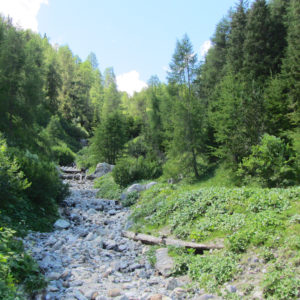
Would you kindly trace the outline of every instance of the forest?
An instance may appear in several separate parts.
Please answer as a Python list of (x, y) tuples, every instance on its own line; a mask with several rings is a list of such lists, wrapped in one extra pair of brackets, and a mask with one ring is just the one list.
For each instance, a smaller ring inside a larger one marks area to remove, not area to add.
[[(211, 40), (212, 45), (203, 61), (199, 61), (187, 34), (177, 41), (170, 63), (166, 82), (161, 82), (157, 76), (150, 77), (147, 87), (131, 96), (118, 90), (113, 67), (100, 72), (96, 55), (92, 52), (84, 61), (67, 46), (52, 46), (47, 37), (14, 26), (11, 19), (0, 16), (0, 299), (14, 299), (18, 284), (23, 284), (25, 293), (31, 293), (44, 287), (45, 283), (35, 262), (24, 251), (15, 236), (24, 237), (30, 230), (49, 232), (58, 216), (58, 206), (69, 193), (68, 187), (59, 176), (58, 167), (75, 163), (78, 168), (91, 173), (101, 161), (115, 165), (113, 172), (96, 181), (100, 197), (118, 200), (123, 190), (133, 183), (155, 180), (159, 183), (154, 189), (129, 196), (125, 205), (133, 205), (134, 230), (151, 234), (159, 228), (170, 225), (172, 234), (183, 239), (203, 241), (226, 237), (226, 251), (201, 261), (187, 253), (174, 253), (178, 259), (177, 272), (188, 272), (193, 279), (203, 281), (202, 285), (213, 290), (233, 277), (240, 254), (247, 253), (249, 247), (257, 247), (272, 265), (273, 270), (264, 282), (264, 297), (275, 299), (293, 299), (299, 297), (299, 276), (300, 222), (299, 190), (300, 176), (300, 2), (296, 0), (256, 0), (249, 6), (246, 1), (240, 0), (217, 25)], [(229, 264), (223, 259), (229, 252), (237, 255)], [(211, 268), (217, 261), (222, 269)], [(274, 236), (280, 236), (280, 245), (275, 241)], [(203, 204), (202, 208), (197, 206), (197, 198)], [(287, 248), (289, 255), (283, 256)], [(226, 271), (225, 279), (220, 275)]]

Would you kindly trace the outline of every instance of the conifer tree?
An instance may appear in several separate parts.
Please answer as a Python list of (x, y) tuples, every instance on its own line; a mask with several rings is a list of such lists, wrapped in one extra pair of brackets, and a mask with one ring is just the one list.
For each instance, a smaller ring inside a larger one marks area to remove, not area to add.
[(191, 168), (196, 178), (200, 177), (197, 160), (198, 153), (203, 145), (203, 140), (204, 130), (201, 105), (200, 101), (196, 97), (193, 84), (196, 76), (196, 67), (197, 57), (193, 50), (191, 43), (187, 35), (185, 35), (181, 41), (177, 41), (176, 47), (170, 65), (170, 71), (168, 74), (168, 79), (171, 86), (173, 86), (173, 97), (174, 101), (173, 106), (173, 114), (172, 118), (174, 131), (169, 153), (174, 156), (182, 155), (186, 152), (186, 164), (185, 168)]

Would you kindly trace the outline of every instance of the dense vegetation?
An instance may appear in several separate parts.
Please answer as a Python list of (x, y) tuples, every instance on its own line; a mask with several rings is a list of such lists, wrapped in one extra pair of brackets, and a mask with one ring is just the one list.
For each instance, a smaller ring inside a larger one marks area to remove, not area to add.
[[(161, 183), (149, 191), (144, 192), (134, 210), (135, 229), (150, 233), (167, 225), (171, 233), (181, 238), (203, 241), (225, 239), (226, 249), (201, 258), (187, 253), (174, 253), (178, 260), (177, 272), (187, 272), (208, 289), (212, 290), (231, 279), (238, 270), (238, 264), (249, 251), (256, 251), (268, 261), (271, 272), (262, 279), (265, 296), (286, 299), (296, 298), (299, 281), (291, 279), (299, 270), (299, 191), (300, 175), (300, 2), (296, 0), (255, 0), (249, 8), (245, 1), (241, 0), (219, 23), (211, 40), (212, 46), (203, 61), (199, 62), (187, 35), (177, 42), (169, 67), (167, 82), (162, 84), (156, 76), (150, 78), (147, 88), (131, 96), (118, 91), (113, 68), (108, 68), (101, 75), (96, 57), (92, 52), (84, 62), (72, 53), (68, 46), (52, 47), (47, 37), (14, 27), (10, 19), (0, 17), (0, 296), (8, 299), (22, 296), (22, 291), (31, 292), (43, 287), (44, 282), (37, 274), (37, 267), (14, 238), (13, 234), (22, 235), (29, 229), (45, 231), (51, 229), (54, 220), (58, 217), (57, 206), (69, 191), (58, 176), (57, 165), (69, 165), (76, 159), (77, 167), (93, 169), (100, 161), (115, 164), (114, 172), (96, 181), (102, 197), (119, 199), (125, 186), (137, 181), (160, 178)], [(125, 206), (137, 202), (138, 194), (128, 195)], [(168, 185), (164, 183), (170, 178), (179, 185)], [(19, 291), (15, 284), (20, 284), (24, 287)]]
[[(159, 177), (163, 172), (164, 178), (198, 180), (210, 174), (221, 164), (225, 164), (228, 169), (234, 173), (236, 184), (256, 184), (265, 187), (290, 186), (299, 183), (299, 107), (299, 8), (298, 0), (274, 0), (267, 3), (265, 0), (257, 0), (248, 8), (245, 1), (240, 1), (217, 26), (212, 39), (213, 46), (208, 52), (204, 61), (198, 62), (187, 34), (177, 42), (168, 73), (168, 84), (162, 83), (154, 76), (148, 81), (148, 88), (130, 97), (126, 94), (118, 94), (112, 73), (106, 73), (110, 86), (106, 83), (100, 117), (100, 121), (96, 127), (88, 149), (84, 150), (82, 158), (78, 158), (79, 164), (89, 167), (103, 160), (117, 165), (114, 175), (116, 182), (123, 186), (137, 180)], [(126, 176), (127, 182), (122, 182)]]

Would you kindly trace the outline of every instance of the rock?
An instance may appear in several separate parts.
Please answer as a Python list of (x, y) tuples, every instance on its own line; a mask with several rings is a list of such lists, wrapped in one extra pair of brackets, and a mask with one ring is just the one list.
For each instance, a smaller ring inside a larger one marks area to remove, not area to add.
[(101, 177), (110, 172), (113, 170), (114, 166), (104, 162), (105, 163), (101, 163), (97, 164), (95, 172), (91, 174), (86, 176), (86, 179), (95, 179)]
[(176, 296), (176, 298), (181, 299), (183, 298), (184, 299), (186, 294), (186, 290), (182, 288), (178, 287), (173, 290), (175, 291), (173, 291)]
[(108, 296), (111, 297), (116, 297), (121, 295), (121, 290), (118, 288), (115, 288), (108, 290)]
[(256, 299), (259, 300), (264, 299), (263, 294), (263, 292), (258, 290), (259, 291), (255, 291), (252, 296), (252, 299)]
[(61, 276), (59, 273), (55, 272), (52, 272), (46, 277), (50, 280), (58, 280)]
[(54, 224), (54, 227), (57, 229), (66, 229), (70, 227), (70, 223), (66, 220), (62, 219), (58, 219)]
[(123, 295), (118, 297), (117, 296), (116, 300), (131, 300), (125, 295)]
[(127, 193), (130, 193), (135, 191), (138, 192), (145, 190), (145, 185), (138, 184), (134, 184), (132, 185), (127, 189)]
[(116, 215), (116, 210), (114, 209), (112, 209), (107, 212), (110, 216)]
[(113, 240), (108, 240), (103, 242), (104, 248), (108, 250), (112, 250), (116, 248), (117, 247), (117, 243)]
[(75, 299), (80, 300), (88, 300), (79, 290), (75, 290), (74, 289), (73, 294), (75, 298)]
[(227, 285), (226, 288), (227, 291), (231, 293), (236, 293), (237, 290), (235, 286), (231, 285)]
[(177, 279), (173, 278), (172, 278), (168, 280), (165, 287), (168, 289), (166, 290), (173, 290), (179, 286)]
[(209, 294), (206, 294), (202, 295), (199, 297), (193, 299), (195, 300), (203, 300), (214, 299), (215, 297), (213, 295)]
[(157, 182), (151, 182), (147, 184), (146, 183), (145, 189), (147, 190), (151, 188), (153, 186), (157, 184)]
[(163, 295), (159, 294), (155, 294), (155, 295), (150, 296), (149, 300), (162, 300)]
[(127, 249), (127, 245), (119, 245), (118, 247), (118, 251), (122, 252), (126, 250)]
[(155, 268), (165, 277), (166, 277), (170, 276), (173, 270), (174, 266), (174, 262), (172, 258), (168, 255), (168, 249), (166, 248), (161, 248), (156, 250), (156, 261)]

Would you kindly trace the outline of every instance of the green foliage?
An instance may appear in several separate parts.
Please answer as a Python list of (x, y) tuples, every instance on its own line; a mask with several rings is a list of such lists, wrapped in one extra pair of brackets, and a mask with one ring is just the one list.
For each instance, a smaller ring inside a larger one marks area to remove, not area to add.
[(97, 197), (103, 198), (106, 199), (112, 199), (119, 200), (122, 193), (122, 190), (118, 184), (116, 184), (113, 178), (111, 173), (108, 173), (101, 177), (96, 179), (94, 184), (95, 188), (98, 188), (99, 190), (97, 193)]
[(111, 164), (115, 164), (116, 159), (119, 157), (126, 141), (126, 133), (125, 120), (121, 113), (116, 110), (115, 112), (111, 113), (104, 118), (96, 129), (94, 135), (91, 139), (90, 154), (91, 155), (95, 165), (100, 161), (103, 160)]
[(194, 280), (198, 283), (200, 287), (204, 288), (210, 292), (216, 292), (219, 286), (233, 279), (233, 277), (237, 274), (238, 270), (238, 256), (234, 255), (230, 252), (222, 251), (216, 251), (211, 254), (206, 253), (203, 255), (194, 255), (193, 251), (186, 251), (178, 249), (175, 249), (176, 254), (175, 257), (175, 274), (179, 274), (186, 273)]
[(26, 293), (32, 293), (40, 290), (46, 286), (46, 283), (42, 275), (36, 262), (25, 252), (21, 241), (17, 240), (14, 236), (15, 232), (8, 228), (0, 228), (0, 295), (1, 299), (25, 299), (25, 294), (17, 289), (18, 285), (21, 285)]
[(175, 50), (170, 65), (170, 72), (168, 72), (168, 79), (170, 87), (169, 92), (173, 101), (171, 118), (172, 126), (172, 138), (168, 146), (168, 156), (174, 158), (183, 155), (185, 159), (181, 162), (184, 163), (183, 168), (190, 168), (193, 172), (195, 178), (199, 179), (200, 175), (198, 169), (198, 164), (197, 157), (203, 152), (206, 136), (206, 127), (204, 111), (204, 102), (198, 99), (193, 87), (193, 83), (196, 77), (196, 67), (197, 57), (193, 50), (192, 45), (187, 35), (184, 35), (181, 41), (177, 41)]
[(300, 282), (299, 277), (295, 276), (295, 274), (292, 269), (276, 264), (272, 268), (272, 270), (269, 270), (265, 277), (263, 281), (263, 290), (265, 298), (280, 299), (298, 299)]
[(295, 158), (290, 148), (279, 138), (265, 134), (262, 139), (260, 145), (254, 146), (252, 148), (252, 152), (248, 157), (243, 159), (243, 161), (240, 165), (238, 172), (239, 176), (243, 177), (243, 182), (246, 183), (256, 182), (260, 185), (264, 187), (289, 186), (295, 184), (297, 170), (294, 165)]
[(31, 185), (25, 177), (24, 174), (20, 169), (20, 167), (16, 160), (12, 158), (8, 151), (6, 143), (0, 136), (0, 196), (1, 200), (0, 207), (4, 207), (8, 205), (12, 205), (14, 203), (18, 202), (23, 195), (25, 190)]
[(299, 196), (299, 189), (276, 189), (270, 190), (266, 189), (246, 188), (196, 188), (192, 189), (192, 187), (183, 189), (179, 186), (167, 185), (158, 184), (148, 191), (142, 192), (138, 203), (134, 209), (131, 218), (136, 222), (135, 229), (139, 231), (148, 230), (147, 228), (156, 228), (168, 225), (174, 235), (180, 238), (192, 239), (200, 242), (213, 239), (217, 237), (227, 237), (227, 247), (232, 251), (238, 253), (246, 251), (250, 245), (274, 245), (273, 237), (282, 237), (281, 233), (288, 219), (282, 214), (289, 209), (292, 203), (296, 201)]
[[(171, 178), (176, 182), (185, 179), (185, 181), (195, 181), (194, 170), (193, 165), (190, 164), (191, 158), (191, 153), (184, 153), (179, 156), (173, 157), (167, 160), (163, 167), (163, 178), (167, 180)], [(207, 174), (208, 168), (209, 167), (208, 163), (207, 158), (202, 155), (198, 155), (196, 159), (197, 171), (199, 178), (203, 178), (203, 176)]]
[(124, 207), (128, 207), (134, 205), (137, 201), (139, 197), (139, 193), (136, 191), (132, 191), (134, 192), (131, 192), (127, 194), (125, 199), (123, 201), (122, 199), (122, 204)]
[(162, 171), (161, 166), (158, 162), (141, 156), (137, 158), (129, 157), (122, 158), (118, 160), (116, 165), (112, 172), (115, 182), (121, 186), (125, 187), (131, 183), (144, 179), (151, 179), (156, 178), (160, 176)]
[(54, 164), (47, 161), (41, 160), (38, 155), (31, 153), (28, 151), (24, 153), (21, 152), (17, 153), (17, 159), (21, 169), (31, 184), (29, 188), (25, 190), (28, 197), (34, 203), (46, 207), (52, 202), (60, 203), (64, 198), (67, 194), (67, 186), (63, 184), (59, 176), (58, 170)]
[(65, 166), (69, 165), (73, 163), (75, 159), (75, 153), (64, 143), (61, 144), (56, 146), (53, 146), (51, 150), (52, 150), (54, 157), (55, 161), (57, 161), (59, 165)]

